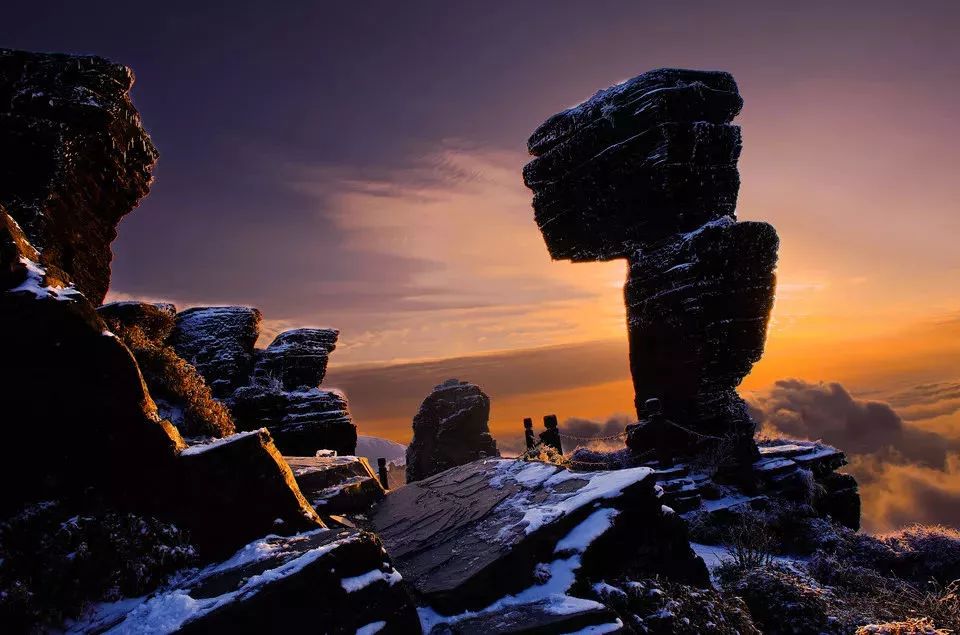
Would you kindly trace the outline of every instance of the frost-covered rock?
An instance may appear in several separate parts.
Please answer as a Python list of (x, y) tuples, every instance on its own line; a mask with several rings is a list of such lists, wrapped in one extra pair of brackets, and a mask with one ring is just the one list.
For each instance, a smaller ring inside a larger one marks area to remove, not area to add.
[(111, 248), (119, 221), (147, 194), (157, 153), (128, 95), (135, 79), (131, 69), (99, 57), (36, 53), (0, 49), (0, 186), (0, 200), (34, 246), (44, 254), (44, 265), (63, 271), (95, 307), (105, 296), (110, 280)]
[(195, 307), (187, 309), (177, 314), (175, 327), (168, 341), (180, 356), (195, 366), (205, 379), (216, 397), (225, 398), (238, 387), (247, 383), (253, 370), (255, 358), (254, 347), (258, 337), (262, 317), (260, 311), (254, 308), (237, 306)]
[(479, 458), (500, 456), (496, 443), (489, 431), (488, 424), (490, 405), (488, 396), (477, 385), (450, 379), (435, 387), (424, 400), (413, 420), (413, 438), (406, 451), (406, 466), (407, 482), (418, 481), (452, 467), (464, 464)]
[(487, 614), (543, 600), (559, 605), (581, 601), (571, 590), (575, 582), (584, 583), (598, 576), (613, 576), (628, 569), (695, 583), (707, 583), (706, 568), (690, 549), (683, 523), (675, 514), (664, 511), (655, 490), (653, 469), (637, 468), (609, 472), (575, 473), (551, 464), (513, 460), (487, 459), (460, 466), (390, 492), (374, 510), (371, 521), (404, 576), (435, 614), (429, 620), (437, 623), (466, 620), (465, 610)]
[(266, 426), (283, 454), (293, 456), (312, 456), (320, 449), (334, 450), (339, 454), (353, 455), (356, 447), (356, 427), (349, 412), (348, 404), (342, 393), (334, 390), (329, 391), (316, 388), (305, 390), (287, 391), (277, 384), (255, 384), (237, 389), (228, 401), (238, 429), (248, 430)]
[(420, 627), (416, 611), (400, 574), (395, 570), (377, 538), (369, 533), (348, 529), (320, 529), (287, 538), (271, 536), (250, 543), (223, 562), (209, 566), (147, 597), (95, 606), (83, 620), (69, 626), (68, 632), (173, 633), (281, 632), (366, 633), (420, 633)]
[(385, 491), (366, 458), (354, 456), (314, 457), (296, 457), (285, 457), (303, 494), (319, 513), (326, 515), (333, 514), (351, 514), (365, 512), (374, 504), (383, 499)]
[(636, 426), (629, 445), (639, 453), (656, 451), (661, 458), (694, 453), (725, 443), (734, 445), (732, 463), (743, 468), (756, 459), (752, 422), (735, 388), (762, 354), (773, 299), (778, 242), (775, 230), (765, 223), (736, 223), (735, 217), (739, 180), (737, 164), (741, 148), (740, 129), (730, 123), (743, 106), (736, 83), (730, 73), (660, 68), (601, 91), (583, 103), (552, 116), (533, 133), (527, 144), (534, 157), (524, 169), (525, 182), (534, 194), (535, 217), (552, 258), (574, 261), (628, 259), (629, 273), (625, 289), (631, 365), (638, 414), (642, 419), (645, 401), (659, 398), (665, 418), (677, 426)]
[(296, 390), (302, 388), (315, 388), (320, 385), (325, 375), (329, 354), (335, 349), (339, 332), (335, 329), (300, 328), (281, 332), (266, 349), (257, 351), (254, 375), (255, 380), (271, 379), (278, 381), (287, 390)]

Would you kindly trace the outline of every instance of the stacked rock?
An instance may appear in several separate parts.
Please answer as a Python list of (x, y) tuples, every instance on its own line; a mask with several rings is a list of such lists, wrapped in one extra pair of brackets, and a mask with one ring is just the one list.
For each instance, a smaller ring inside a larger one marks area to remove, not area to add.
[(198, 369), (217, 396), (229, 407), (238, 430), (248, 431), (268, 427), (280, 452), (293, 456), (311, 456), (321, 449), (334, 450), (340, 454), (355, 453), (357, 433), (345, 397), (337, 390), (322, 390), (318, 387), (325, 375), (329, 353), (335, 349), (338, 333), (335, 329), (300, 328), (280, 333), (265, 350), (254, 347), (260, 333), (261, 313), (255, 308), (230, 306), (226, 307), (196, 307), (179, 312), (170, 341), (176, 352)]
[(755, 459), (754, 425), (735, 389), (762, 354), (774, 293), (778, 238), (772, 226), (758, 222), (736, 222), (735, 211), (739, 182), (737, 163), (741, 148), (740, 127), (730, 124), (743, 105), (735, 81), (729, 73), (660, 68), (594, 94), (588, 101), (551, 117), (531, 135), (527, 148), (535, 157), (524, 169), (524, 181), (533, 191), (535, 216), (552, 258), (575, 261), (628, 259), (629, 273), (625, 289), (631, 365), (638, 415), (647, 399), (659, 398), (671, 430), (655, 434), (657, 447), (651, 449), (649, 435), (634, 434), (627, 442), (638, 451), (665, 449), (678, 456), (696, 452), (706, 445), (728, 444), (741, 463)]

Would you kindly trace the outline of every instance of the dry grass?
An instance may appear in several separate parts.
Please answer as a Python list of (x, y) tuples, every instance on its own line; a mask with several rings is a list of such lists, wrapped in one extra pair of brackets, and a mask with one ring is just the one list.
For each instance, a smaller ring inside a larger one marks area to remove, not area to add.
[(224, 437), (237, 431), (228, 409), (221, 403), (213, 398), (211, 391), (198, 371), (181, 357), (170, 347), (152, 340), (146, 336), (140, 328), (135, 326), (119, 328), (114, 323), (115, 333), (134, 355), (152, 396), (183, 408), (183, 420), (173, 422), (184, 436), (203, 436)]

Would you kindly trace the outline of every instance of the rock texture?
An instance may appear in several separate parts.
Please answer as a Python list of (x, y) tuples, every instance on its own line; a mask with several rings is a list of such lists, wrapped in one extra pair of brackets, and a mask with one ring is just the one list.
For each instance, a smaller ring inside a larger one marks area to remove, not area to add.
[(0, 202), (21, 227), (31, 244), (44, 253), (45, 264), (64, 272), (93, 305), (100, 304), (109, 286), (111, 254), (110, 244), (116, 238), (116, 225), (148, 192), (153, 167), (158, 155), (128, 95), (135, 79), (130, 69), (99, 57), (46, 54), (0, 49), (0, 196)]
[[(583, 586), (598, 575), (612, 576), (627, 570), (701, 584), (708, 582), (705, 565), (691, 552), (683, 524), (676, 515), (662, 509), (654, 483), (653, 469), (637, 468), (611, 472), (575, 473), (551, 464), (491, 458), (459, 466), (389, 493), (370, 518), (398, 568), (420, 599), (439, 614), (432, 621), (456, 623), (469, 617), (464, 611), (496, 615), (511, 606), (547, 601), (554, 607), (585, 601), (570, 590), (577, 581)], [(597, 602), (591, 608), (604, 608)]]
[(385, 492), (368, 461), (362, 457), (350, 456), (316, 457), (285, 457), (303, 494), (321, 514), (328, 515), (356, 514), (365, 512), (374, 504), (383, 499)]
[(339, 331), (331, 329), (300, 328), (280, 333), (266, 349), (257, 352), (254, 379), (273, 379), (280, 382), (285, 390), (296, 390), (302, 388), (316, 388), (321, 384), (325, 375), (329, 354), (335, 349)]
[(157, 342), (164, 342), (172, 331), (175, 325), (176, 308), (173, 304), (163, 303), (152, 303), (137, 301), (124, 301), (105, 304), (97, 309), (98, 314), (108, 325), (115, 329), (136, 327), (140, 329), (147, 338)]
[(752, 440), (754, 425), (735, 389), (761, 355), (773, 300), (778, 241), (775, 229), (764, 223), (736, 223), (735, 211), (739, 181), (737, 162), (741, 147), (740, 129), (730, 123), (743, 105), (733, 76), (724, 72), (660, 68), (599, 92), (584, 103), (553, 116), (534, 132), (527, 145), (535, 158), (524, 168), (524, 180), (533, 191), (535, 216), (552, 258), (576, 261), (627, 258), (630, 271), (625, 289), (631, 365), (638, 416), (648, 398), (660, 398), (666, 420), (679, 424), (670, 435), (658, 434), (653, 447), (641, 428), (631, 439), (631, 447), (641, 452), (695, 453), (720, 441), (734, 443), (739, 464), (748, 466), (757, 456)]
[(216, 397), (223, 398), (229, 396), (234, 390), (248, 381), (254, 366), (255, 348), (262, 316), (259, 310), (249, 307), (225, 306), (221, 307), (195, 307), (187, 309), (177, 314), (175, 326), (169, 340), (177, 354), (195, 366), (205, 379)]
[(413, 420), (413, 438), (406, 451), (406, 471), (408, 483), (423, 479), (455, 466), (462, 465), (479, 458), (500, 456), (495, 441), (489, 431), (488, 424), (490, 405), (488, 396), (476, 385), (454, 379), (450, 379), (435, 387), (424, 400)]
[(335, 450), (338, 454), (353, 455), (356, 447), (357, 433), (345, 397), (339, 391), (315, 389), (288, 391), (274, 385), (253, 384), (239, 388), (227, 401), (238, 429), (245, 430), (256, 429), (265, 425), (269, 429), (281, 451), (288, 456), (313, 456), (319, 449)]
[(224, 562), (207, 567), (135, 604), (128, 601), (96, 607), (92, 614), (72, 632), (143, 632), (214, 633), (321, 632), (335, 634), (374, 633), (420, 633), (420, 625), (414, 605), (399, 573), (393, 568), (380, 543), (372, 534), (351, 529), (320, 529), (287, 538), (269, 536), (249, 544)]

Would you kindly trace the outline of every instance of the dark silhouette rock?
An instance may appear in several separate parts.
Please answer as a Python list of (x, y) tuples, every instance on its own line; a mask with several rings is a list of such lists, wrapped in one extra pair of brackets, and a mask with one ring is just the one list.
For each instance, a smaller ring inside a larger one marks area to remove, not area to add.
[(439, 613), (449, 616), (466, 610), (498, 613), (512, 602), (499, 599), (518, 594), (523, 605), (543, 600), (568, 605), (576, 600), (575, 588), (628, 571), (703, 585), (708, 581), (705, 565), (691, 550), (682, 519), (663, 509), (655, 487), (654, 470), (644, 467), (606, 472), (571, 472), (552, 464), (488, 458), (460, 466), (390, 492), (375, 509), (370, 519), (398, 568), (420, 599)]
[(269, 536), (248, 545), (224, 562), (206, 567), (137, 604), (100, 605), (80, 626), (83, 632), (101, 632), (111, 629), (121, 632), (234, 633), (313, 632), (319, 630), (326, 633), (421, 633), (420, 624), (415, 607), (399, 573), (393, 568), (378, 539), (372, 534), (352, 529), (320, 529), (290, 537)]
[(533, 133), (527, 145), (535, 157), (524, 169), (525, 182), (533, 190), (535, 215), (552, 258), (576, 261), (627, 258), (630, 271), (625, 289), (631, 365), (638, 416), (643, 417), (643, 404), (652, 397), (662, 401), (664, 418), (673, 426), (636, 426), (628, 442), (638, 452), (660, 450), (663, 456), (691, 454), (732, 439), (736, 463), (749, 466), (757, 457), (753, 439), (754, 425), (735, 389), (762, 353), (774, 293), (778, 238), (772, 227), (764, 223), (738, 223), (734, 220), (739, 180), (737, 165), (741, 147), (740, 129), (730, 123), (743, 106), (736, 84), (730, 73), (660, 68), (599, 92), (585, 102), (551, 117)]
[(300, 328), (280, 333), (266, 349), (257, 351), (254, 375), (254, 380), (275, 379), (287, 390), (295, 390), (299, 388), (315, 388), (320, 385), (325, 375), (329, 354), (335, 349), (339, 332), (335, 329)]
[(218, 307), (193, 307), (177, 314), (175, 327), (168, 340), (178, 354), (198, 369), (217, 398), (225, 398), (240, 386), (248, 382), (253, 370), (255, 358), (254, 346), (259, 335), (259, 329), (262, 318), (260, 311), (254, 308), (235, 306)]
[[(184, 525), (191, 528), (191, 541), (206, 553), (220, 556), (227, 555), (253, 538), (271, 533), (287, 534), (312, 529), (323, 525), (301, 492), (290, 469), (265, 429), (232, 435), (206, 444), (191, 446), (183, 450), (178, 458), (178, 469), (182, 482), (179, 499), (174, 513)], [(210, 523), (209, 517), (222, 518), (224, 522)]]
[(35, 53), (0, 49), (0, 148), (0, 200), (34, 246), (44, 254), (45, 265), (63, 271), (94, 306), (100, 304), (109, 286), (111, 255), (110, 245), (116, 236), (116, 225), (148, 192), (153, 167), (158, 155), (128, 95), (135, 79), (130, 69), (98, 57)]
[(408, 483), (423, 479), (455, 466), (462, 465), (479, 458), (500, 456), (495, 441), (489, 431), (488, 424), (490, 404), (487, 395), (476, 385), (454, 379), (450, 379), (435, 387), (424, 400), (413, 420), (413, 438), (406, 451), (406, 471)]
[(319, 450), (333, 450), (340, 454), (351, 455), (355, 452), (357, 436), (356, 427), (349, 412), (348, 405), (342, 393), (315, 388), (307, 390), (287, 391), (276, 385), (253, 384), (239, 388), (227, 402), (232, 412), (237, 428), (241, 430), (251, 430), (264, 426), (269, 429), (282, 453), (291, 456), (312, 456)]

